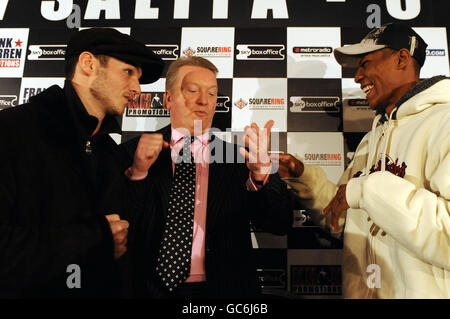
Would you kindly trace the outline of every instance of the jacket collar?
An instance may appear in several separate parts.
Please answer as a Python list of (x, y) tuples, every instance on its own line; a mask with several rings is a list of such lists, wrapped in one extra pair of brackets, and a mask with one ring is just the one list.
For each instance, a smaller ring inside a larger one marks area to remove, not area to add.
[[(38, 113), (42, 123), (45, 123), (45, 128), (49, 134), (62, 138), (65, 136), (76, 136), (79, 138), (88, 139), (97, 126), (98, 119), (88, 114), (84, 106), (79, 98), (70, 81), (66, 81), (63, 89), (56, 85), (50, 87), (39, 94), (31, 98), (30, 102), (36, 104)], [(106, 115), (102, 123), (99, 133), (121, 133), (120, 127), (115, 117), (110, 115)]]
[[(446, 77), (442, 75), (438, 75), (440, 76), (436, 76), (426, 79), (419, 82), (413, 87), (406, 92), (395, 105), (396, 109), (391, 119), (397, 120), (397, 113), (401, 105), (416, 95), (420, 93), (434, 85), (444, 79), (446, 79)], [(377, 109), (376, 115), (381, 114), (380, 122), (384, 122), (388, 120), (388, 116), (386, 116), (384, 109), (380, 110)]]
[[(79, 97), (70, 81), (66, 80), (64, 87), (64, 91), (66, 98), (67, 104), (69, 107), (69, 113), (77, 129), (82, 137), (87, 138), (91, 136), (98, 124), (98, 119), (87, 112)], [(99, 132), (97, 134), (103, 133), (106, 134), (113, 133), (117, 133), (121, 134), (121, 130), (119, 125), (115, 117), (110, 115), (106, 115), (102, 122)]]

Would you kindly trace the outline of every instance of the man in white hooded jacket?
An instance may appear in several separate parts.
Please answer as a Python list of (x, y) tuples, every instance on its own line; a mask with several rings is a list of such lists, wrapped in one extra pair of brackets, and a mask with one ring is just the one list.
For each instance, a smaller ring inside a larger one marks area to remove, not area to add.
[(335, 50), (335, 58), (342, 66), (357, 66), (355, 80), (366, 94), (369, 104), (378, 114), (374, 120), (372, 130), (366, 134), (358, 146), (353, 159), (337, 185), (329, 181), (321, 168), (317, 166), (305, 165), (290, 154), (280, 155), (280, 174), (297, 192), (304, 206), (311, 212), (313, 220), (331, 231), (334, 236), (343, 237), (344, 246), (342, 263), (343, 279), (343, 297), (348, 298), (450, 298), (450, 83), (450, 79), (440, 76), (419, 82), (420, 67), (424, 64), (426, 44), (421, 37), (409, 27), (396, 24), (388, 24), (372, 31), (358, 44), (342, 47)]

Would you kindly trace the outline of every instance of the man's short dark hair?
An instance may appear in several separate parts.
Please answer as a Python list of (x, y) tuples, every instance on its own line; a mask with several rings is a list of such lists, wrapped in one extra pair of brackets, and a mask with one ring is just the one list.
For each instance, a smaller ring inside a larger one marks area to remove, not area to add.
[[(68, 58), (67, 58), (65, 62), (65, 76), (66, 80), (72, 80), (75, 72), (76, 64), (77, 66), (79, 56), (72, 56)], [(106, 66), (109, 59), (109, 56), (105, 55), (94, 55), (99, 61), (101, 66), (105, 67)]]

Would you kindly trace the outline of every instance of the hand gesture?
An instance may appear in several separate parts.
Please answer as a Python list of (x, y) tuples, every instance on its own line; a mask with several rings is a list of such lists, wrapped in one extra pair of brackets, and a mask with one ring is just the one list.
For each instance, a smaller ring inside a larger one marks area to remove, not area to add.
[(146, 176), (149, 169), (157, 159), (162, 149), (169, 147), (169, 143), (163, 140), (162, 134), (152, 134), (144, 133), (140, 138), (134, 157), (133, 164), (131, 168), (131, 172), (132, 176)]
[(270, 131), (275, 121), (270, 120), (265, 124), (264, 129), (260, 129), (256, 123), (252, 123), (251, 126), (247, 126), (244, 128), (245, 134), (243, 138), (244, 143), (249, 149), (249, 151), (242, 147), (240, 149), (240, 154), (245, 157), (247, 166), (251, 172), (253, 177), (257, 181), (263, 181), (270, 172), (271, 163), (268, 151), (270, 144)]
[(114, 245), (114, 258), (117, 259), (123, 255), (126, 252), (127, 248), (126, 249), (128, 231), (129, 223), (125, 220), (120, 219), (119, 215), (115, 214), (111, 214), (105, 216), (108, 221), (113, 235)]
[(337, 192), (335, 196), (324, 210), (323, 209), (322, 215), (324, 216), (331, 213), (331, 227), (333, 231), (339, 231), (339, 219), (343, 212), (347, 210), (349, 206), (346, 199), (346, 184), (344, 184), (339, 187)]
[(290, 154), (271, 154), (271, 158), (274, 160), (278, 160), (278, 166), (279, 164), (278, 172), (281, 178), (290, 178), (297, 177), (301, 176), (304, 170), (304, 166), (303, 163)]

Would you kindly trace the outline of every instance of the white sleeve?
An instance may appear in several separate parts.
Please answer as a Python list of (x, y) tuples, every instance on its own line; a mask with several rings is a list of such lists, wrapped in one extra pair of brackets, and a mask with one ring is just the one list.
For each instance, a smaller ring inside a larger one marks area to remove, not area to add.
[(343, 229), (343, 225), (345, 222), (345, 214), (342, 215), (339, 224), (341, 226), (337, 232), (331, 231), (329, 214), (325, 217), (321, 215), (321, 213), (335, 195), (338, 188), (333, 182), (329, 181), (323, 169), (319, 166), (305, 164), (303, 174), (297, 178), (284, 178), (283, 180), (296, 191), (303, 208), (306, 208), (310, 216), (315, 224), (320, 226), (328, 231), (335, 237), (339, 238)]
[(320, 214), (335, 196), (339, 185), (346, 184), (350, 177), (354, 175), (359, 170), (364, 167), (367, 160), (368, 142), (369, 132), (361, 141), (356, 150), (355, 155), (352, 161), (344, 172), (337, 185), (330, 181), (323, 170), (320, 166), (310, 165), (304, 164), (304, 171), (300, 177), (294, 178), (284, 178), (283, 180), (294, 189), (295, 189), (299, 197), (302, 206), (305, 207), (312, 218), (314, 223), (321, 226), (328, 231), (335, 237), (340, 237), (346, 217), (346, 211), (342, 214), (339, 220), (339, 231), (335, 232), (330, 228), (331, 220), (331, 214), (326, 215), (325, 217)]
[(450, 154), (447, 150), (447, 153), (432, 174), (430, 180), (430, 189), (420, 188), (408, 181), (388, 172), (376, 172), (367, 176), (352, 179), (348, 182), (346, 196), (350, 207), (364, 209), (378, 226), (421, 259), (450, 271)]

